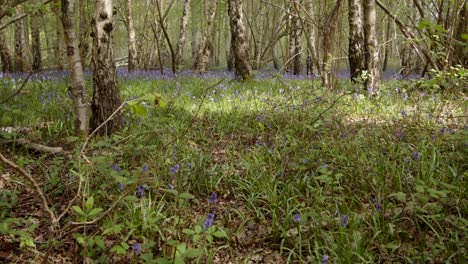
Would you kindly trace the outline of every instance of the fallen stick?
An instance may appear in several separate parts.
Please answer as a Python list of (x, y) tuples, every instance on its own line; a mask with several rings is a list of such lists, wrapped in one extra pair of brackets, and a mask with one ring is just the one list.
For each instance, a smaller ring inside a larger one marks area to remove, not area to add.
[(13, 143), (21, 145), (28, 149), (31, 149), (36, 151), (50, 154), (55, 155), (53, 154), (58, 154), (63, 152), (63, 148), (61, 147), (50, 147), (32, 142), (28, 140), (23, 138), (18, 138), (20, 139), (2, 141), (4, 142), (2, 143)]

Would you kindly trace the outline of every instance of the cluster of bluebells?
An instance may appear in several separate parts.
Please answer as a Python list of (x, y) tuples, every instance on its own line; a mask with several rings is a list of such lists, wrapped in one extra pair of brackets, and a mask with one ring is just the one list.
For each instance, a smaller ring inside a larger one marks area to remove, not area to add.
[(175, 164), (174, 166), (170, 168), (170, 174), (175, 174), (179, 171), (180, 167), (180, 164)]
[(209, 229), (208, 228), (212, 226), (213, 224), (215, 215), (213, 213), (209, 213), (208, 217), (205, 221), (203, 225), (203, 227), (205, 231)]

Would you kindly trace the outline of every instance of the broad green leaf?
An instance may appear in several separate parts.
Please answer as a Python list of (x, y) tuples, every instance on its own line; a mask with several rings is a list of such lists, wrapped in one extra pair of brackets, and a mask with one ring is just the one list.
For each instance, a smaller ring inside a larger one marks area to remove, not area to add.
[(91, 217), (94, 216), (98, 214), (104, 210), (101, 208), (94, 208), (87, 214)]
[(72, 206), (72, 209), (77, 213), (80, 215), (84, 215), (85, 214), (83, 210), (78, 206)]
[(194, 235), (195, 233), (196, 232), (190, 229), (183, 229), (183, 233), (189, 235)]
[(219, 230), (217, 231), (212, 234), (214, 237), (221, 238), (227, 237), (226, 233), (223, 231)]
[(191, 248), (186, 251), (185, 256), (188, 258), (195, 258), (201, 255), (202, 254), (202, 250), (200, 249)]
[(94, 197), (92, 196), (90, 196), (87, 200), (85, 204), (85, 208), (87, 212), (88, 210), (88, 212), (93, 208), (94, 204)]

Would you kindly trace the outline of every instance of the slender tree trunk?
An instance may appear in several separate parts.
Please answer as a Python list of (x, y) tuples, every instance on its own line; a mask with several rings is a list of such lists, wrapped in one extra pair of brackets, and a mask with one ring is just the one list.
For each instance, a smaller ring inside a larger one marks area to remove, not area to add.
[(14, 36), (15, 40), (15, 65), (14, 70), (17, 72), (23, 72), (25, 67), (24, 54), (24, 47), (25, 43), (24, 38), (24, 20), (20, 20), (15, 23), (15, 32)]
[(216, 13), (217, 4), (217, 0), (207, 0), (206, 14), (207, 18), (207, 24), (206, 31), (203, 37), (198, 54), (193, 67), (194, 70), (199, 73), (205, 73), (208, 69), (212, 51), (213, 50), (212, 43), (213, 36), (214, 30), (214, 20)]
[(8, 47), (7, 44), (5, 37), (5, 32), (4, 30), (0, 30), (0, 57), (2, 64), (2, 72), (13, 72), (14, 68), (13, 67), (12, 55), (11, 52)]
[(40, 24), (41, 14), (37, 12), (33, 14), (30, 20), (31, 25), (31, 45), (33, 61), (32, 64), (32, 70), (35, 71), (40, 71), (42, 68), (42, 61), (40, 32), (40, 28), (41, 22)]
[(351, 78), (351, 82), (355, 82), (358, 77), (362, 76), (362, 71), (365, 70), (365, 41), (363, 25), (363, 21), (362, 0), (348, 0), (349, 22), (349, 62)]
[(84, 68), (86, 68), (88, 64), (88, 58), (90, 46), (89, 42), (90, 28), (90, 24), (87, 10), (88, 0), (79, 0), (79, 18), (80, 22), (79, 29), (79, 44), (80, 56), (83, 67)]
[(387, 22), (387, 27), (385, 33), (385, 43), (383, 47), (384, 50), (383, 59), (382, 71), (384, 72), (387, 70), (388, 66), (388, 60), (390, 51), (388, 50), (391, 50), (390, 36), (391, 26), (392, 21), (389, 18)]
[(454, 32), (455, 35), (454, 38), (456, 41), (454, 49), (454, 55), (452, 61), (452, 65), (459, 64), (466, 68), (468, 67), (468, 48), (466, 43), (466, 39), (463, 39), (462, 34), (468, 34), (468, 11), (467, 2), (464, 2), (462, 6), (458, 15), (459, 19)]
[[(55, 42), (53, 45), (53, 55), (55, 59), (55, 66), (60, 70), (62, 70), (64, 66), (63, 63), (63, 56), (64, 52), (63, 45), (63, 27), (59, 26), (56, 26), (55, 37)], [(61, 14), (59, 6), (58, 5), (54, 5), (53, 10), (55, 17), (56, 21), (56, 25), (61, 25), (62, 23), (61, 18)], [(62, 0), (56, 0), (59, 4)], [(75, 39), (76, 37), (76, 32), (75, 34)]]
[(376, 19), (375, 0), (364, 0), (364, 21), (366, 52), (366, 66), (368, 73), (366, 81), (366, 85), (369, 95), (374, 94), (379, 88), (380, 71), (379, 64), (379, 54), (377, 37), (376, 30)]
[(323, 55), (321, 67), (321, 82), (322, 86), (327, 88), (332, 89), (334, 85), (333, 80), (333, 75), (331, 71), (332, 67), (332, 60), (334, 48), (334, 44), (333, 42), (335, 35), (338, 22), (338, 18), (340, 7), (341, 9), (342, 0), (337, 0), (334, 6), (327, 16), (324, 24), (320, 24), (321, 30), (322, 35), (323, 33), (323, 39), (321, 44), (322, 48)]
[[(112, 0), (95, 0), (95, 11), (92, 22), (93, 34), (93, 44), (92, 57), (94, 67), (93, 76), (93, 91), (91, 129), (94, 130), (106, 121), (118, 108), (121, 104), (120, 93), (117, 83), (116, 69), (114, 61), (112, 32), (114, 28), (113, 21), (113, 5)], [(98, 132), (98, 134), (105, 135), (109, 135), (118, 130), (123, 126), (123, 117), (118, 113), (114, 118), (107, 122)]]
[[(295, 75), (300, 75), (302, 71), (302, 31), (300, 17), (299, 19), (300, 13), (298, 9), (292, 6), (291, 10), (296, 10), (290, 15), (289, 24), (289, 45), (287, 65), (286, 64), (285, 68), (287, 72), (291, 72)], [(294, 0), (292, 5), (299, 5), (302, 3), (298, 0)]]
[(304, 23), (303, 27), (305, 27), (304, 32), (307, 38), (307, 46), (308, 50), (307, 55), (307, 74), (313, 75), (315, 71), (316, 73), (320, 72), (319, 62), (316, 45), (316, 32), (314, 26), (312, 22), (314, 8), (313, 10), (313, 0), (306, 0), (305, 7), (307, 13), (305, 18), (306, 22)]
[(242, 0), (228, 0), (228, 12), (230, 21), (231, 41), (231, 49), (233, 53), (234, 57), (234, 61), (235, 71), (236, 75), (240, 77), (244, 80), (251, 78), (252, 72), (252, 67), (248, 59), (247, 47), (247, 43), (245, 37), (245, 28), (243, 23)]
[(176, 64), (176, 68), (180, 70), (181, 66), (183, 56), (183, 52), (185, 45), (186, 38), (186, 34), (188, 22), (190, 15), (190, 8), (191, 0), (184, 0), (183, 13), (180, 25), (179, 37), (178, 40), (176, 53), (175, 60)]
[(73, 17), (74, 9), (74, 0), (62, 0), (62, 21), (67, 53), (67, 58), (68, 58), (71, 76), (71, 84), (69, 89), (72, 95), (73, 107), (75, 118), (74, 122), (75, 124), (75, 132), (76, 134), (84, 137), (88, 135), (89, 127), (88, 96), (86, 90), (83, 74), (82, 66), (78, 46), (78, 42), (76, 36)]
[(137, 56), (136, 43), (136, 34), (135, 34), (133, 18), (132, 13), (132, 0), (127, 0), (127, 10), (128, 36), (128, 71), (133, 71), (136, 67)]

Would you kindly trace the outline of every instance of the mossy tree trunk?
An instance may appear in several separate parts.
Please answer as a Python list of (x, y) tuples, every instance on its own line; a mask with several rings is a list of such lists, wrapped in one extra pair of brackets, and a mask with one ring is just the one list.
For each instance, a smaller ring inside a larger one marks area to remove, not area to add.
[(362, 71), (365, 70), (365, 41), (363, 23), (363, 19), (362, 0), (348, 0), (348, 4), (349, 36), (349, 56), (348, 54), (351, 79), (354, 83), (356, 79), (362, 75)]

